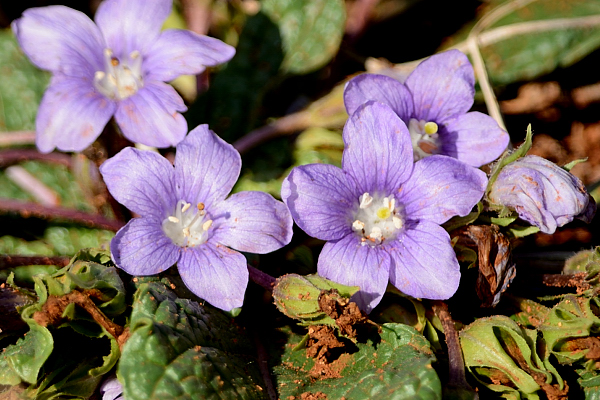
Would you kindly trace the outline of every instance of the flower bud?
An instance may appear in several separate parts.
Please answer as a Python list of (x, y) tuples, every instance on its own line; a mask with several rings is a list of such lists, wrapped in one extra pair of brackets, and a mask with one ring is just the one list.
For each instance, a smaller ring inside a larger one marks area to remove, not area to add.
[(304, 324), (322, 324), (335, 325), (335, 321), (322, 310), (319, 304), (319, 300), (322, 293), (328, 293), (334, 289), (333, 293), (341, 299), (345, 298), (348, 299), (360, 289), (356, 286), (348, 286), (342, 285), (316, 275), (302, 276), (295, 274), (287, 274), (277, 279), (273, 292), (274, 301), (279, 310), (289, 317), (302, 320)]
[(542, 232), (552, 234), (558, 228), (577, 218), (589, 223), (596, 212), (596, 204), (579, 179), (559, 166), (543, 158), (533, 155), (527, 155), (505, 166), (500, 172), (489, 193), (488, 198), (493, 205), (506, 207), (517, 212), (520, 218), (539, 228)]

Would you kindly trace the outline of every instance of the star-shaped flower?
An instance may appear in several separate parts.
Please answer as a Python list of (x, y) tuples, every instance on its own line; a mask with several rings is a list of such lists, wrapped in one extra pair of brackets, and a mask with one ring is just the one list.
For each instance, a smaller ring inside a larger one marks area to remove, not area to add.
[(403, 83), (384, 75), (362, 74), (349, 81), (345, 89), (344, 100), (349, 116), (362, 104), (369, 100), (375, 100), (389, 105), (405, 123), (410, 131), (415, 161), (433, 154), (446, 155), (460, 160), (474, 167), (478, 167), (493, 161), (501, 155), (509, 143), (509, 136), (491, 117), (479, 112), (468, 112), (474, 102), (474, 75), (472, 66), (465, 55), (457, 50), (451, 50), (431, 56), (419, 64)]
[(116, 265), (132, 275), (151, 275), (159, 273), (176, 263), (183, 281), (190, 290), (216, 307), (226, 310), (241, 306), (249, 277), (245, 256), (234, 250), (263, 254), (279, 249), (291, 241), (293, 222), (287, 207), (264, 192), (239, 192), (225, 199), (239, 176), (242, 158), (235, 149), (208, 129), (207, 125), (201, 125), (192, 131), (176, 148), (175, 166), (157, 153), (130, 148), (126, 148), (102, 164), (100, 169), (109, 191), (116, 200), (142, 217), (130, 220), (111, 241), (111, 252)]
[(39, 150), (46, 153), (56, 148), (63, 151), (81, 151), (93, 143), (113, 115), (125, 137), (132, 141), (155, 147), (172, 147), (184, 138), (187, 132), (187, 123), (180, 113), (187, 109), (178, 93), (166, 82), (184, 74), (198, 74), (208, 66), (214, 66), (229, 60), (235, 53), (234, 48), (216, 39), (183, 30), (171, 29), (161, 32), (161, 27), (171, 10), (173, 0), (105, 0), (99, 5), (95, 18), (96, 24), (83, 13), (64, 6), (52, 6), (28, 9), (11, 26), (24, 52), (37, 67), (52, 72), (52, 80), (41, 102), (36, 120), (36, 143)]
[(318, 260), (318, 272), (321, 276), (346, 285), (358, 285), (361, 290), (353, 297), (364, 310), (369, 311), (379, 303), (389, 281), (402, 292), (417, 298), (447, 299), (456, 292), (460, 278), (459, 265), (448, 234), (440, 225), (455, 215), (465, 216), (481, 198), (487, 185), (486, 174), (448, 156), (434, 155), (414, 163), (410, 134), (406, 126), (389, 106), (376, 102), (367, 102), (353, 113), (344, 127), (343, 136), (345, 146), (341, 169), (333, 165), (313, 164), (294, 168), (282, 184), (282, 196), (298, 226), (311, 236), (326, 241)]

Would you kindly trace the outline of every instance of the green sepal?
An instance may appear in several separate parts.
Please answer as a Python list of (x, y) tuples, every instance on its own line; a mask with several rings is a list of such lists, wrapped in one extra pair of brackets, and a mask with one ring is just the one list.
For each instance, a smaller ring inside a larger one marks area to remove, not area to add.
[[(507, 165), (526, 155), (532, 146), (532, 133), (531, 124), (529, 124), (527, 128), (526, 135), (524, 142), (519, 148), (512, 152), (505, 152), (503, 156), (494, 164), (489, 178), (488, 185), (486, 189), (485, 197), (489, 200), (488, 196), (501, 170)], [(499, 205), (494, 205), (497, 207)]]
[(469, 224), (475, 222), (480, 215), (483, 210), (483, 205), (481, 201), (477, 203), (477, 209), (462, 217), (458, 216), (453, 217), (442, 225), (442, 226), (446, 231), (450, 232), (456, 229)]

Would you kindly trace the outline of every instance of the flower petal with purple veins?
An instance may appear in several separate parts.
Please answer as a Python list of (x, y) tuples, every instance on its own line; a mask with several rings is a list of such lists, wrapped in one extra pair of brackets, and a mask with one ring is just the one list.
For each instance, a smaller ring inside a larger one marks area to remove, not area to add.
[(112, 116), (116, 108), (116, 104), (95, 91), (91, 83), (81, 78), (68, 77), (55, 75), (41, 102), (36, 120), (36, 143), (40, 152), (47, 153), (53, 151), (55, 147), (62, 151), (77, 151), (85, 148), (94, 142)]
[(404, 205), (406, 214), (413, 220), (421, 219), (433, 222), (437, 224), (442, 224), (454, 216), (464, 216), (471, 212), (473, 206), (483, 197), (488, 181), (486, 175), (483, 171), (469, 166), (453, 158), (438, 155), (425, 158), (416, 162), (413, 171), (410, 181), (403, 185), (399, 196), (398, 201)]
[(63, 6), (47, 6), (49, 7), (32, 8), (25, 10), (22, 17), (12, 22), (12, 28), (23, 51), (37, 67), (53, 72), (75, 77), (90, 77), (103, 66), (102, 50), (106, 45), (99, 29), (86, 15), (79, 11)]
[(517, 212), (520, 218), (531, 223), (545, 233), (554, 233), (557, 227), (562, 226), (576, 218), (590, 220), (596, 210), (593, 201), (580, 180), (554, 163), (540, 157), (532, 155), (527, 155), (505, 166), (500, 172), (492, 187), (488, 196), (491, 203), (511, 208)]
[(438, 299), (442, 300), (450, 298), (457, 290), (460, 279), (460, 268), (455, 254), (452, 248), (449, 235), (443, 228), (436, 224), (428, 221), (421, 221), (417, 223), (409, 223), (404, 233), (398, 240), (386, 243), (385, 247), (392, 259), (392, 264), (390, 268), (390, 282), (402, 292), (416, 298)]
[(217, 204), (211, 208), (211, 213), (214, 229), (211, 240), (239, 251), (250, 252), (260, 254), (269, 253), (286, 245), (291, 241), (293, 220), (285, 204), (276, 200), (270, 195), (263, 192), (254, 192), (246, 191), (234, 194), (227, 199)]
[(134, 212), (143, 216), (152, 217), (162, 221), (179, 200), (175, 198), (174, 169), (170, 162), (160, 155), (154, 152), (140, 150), (127, 147), (113, 157), (105, 161), (100, 167), (100, 171), (111, 195), (119, 202)]
[(410, 140), (410, 135), (405, 124), (388, 105), (375, 102), (368, 102), (351, 115), (343, 130), (343, 137), (345, 145), (342, 161), (342, 168), (356, 179), (360, 194), (367, 192), (380, 194), (397, 189), (410, 177), (413, 165), (413, 152)]
[(389, 278), (389, 273), (391, 261), (387, 252), (381, 248), (363, 245), (355, 235), (351, 234), (339, 240), (327, 242), (324, 246), (318, 260), (318, 271), (319, 275), (339, 283), (360, 287), (360, 291), (353, 296), (352, 300), (356, 302), (360, 308), (368, 313), (379, 303), (385, 292)]
[(356, 190), (353, 178), (336, 166), (324, 164), (311, 164), (294, 168), (282, 184), (281, 195), (297, 225), (310, 235), (322, 240), (335, 240), (340, 239), (352, 232), (350, 211), (358, 206), (358, 199), (361, 194)]
[(246, 260), (243, 255), (226, 247), (208, 242), (200, 246), (184, 249), (178, 264), (178, 269), (184, 283), (191, 291), (214, 306), (227, 311), (242, 306), (249, 277)]
[(105, 38), (108, 46), (116, 54), (122, 55), (137, 51), (144, 54), (157, 38), (164, 22), (170, 14), (172, 6), (172, 0), (104, 0), (99, 6), (95, 15), (95, 21)]
[(405, 85), (390, 77), (382, 75), (372, 74), (361, 74), (349, 81), (346, 85), (344, 92), (344, 101), (347, 112), (351, 115), (363, 104), (371, 100), (380, 102), (389, 105), (396, 114), (404, 121), (408, 121), (412, 116), (414, 111), (413, 106), (412, 95)]
[(214, 204), (223, 200), (232, 189), (239, 176), (241, 169), (241, 158), (239, 154), (231, 145), (220, 138), (205, 125), (200, 125), (190, 132), (185, 139), (177, 147), (175, 162), (177, 193), (178, 198), (194, 204), (201, 202), (209, 209)]
[(187, 123), (183, 117), (178, 111), (183, 111), (187, 109), (177, 92), (171, 86), (161, 82), (150, 82), (134, 95), (119, 102), (115, 118), (125, 137), (134, 142), (143, 143), (147, 145), (161, 148), (174, 146), (185, 137), (187, 130)]
[(180, 248), (175, 245), (164, 233), (161, 228), (161, 221), (154, 218), (146, 218), (144, 217), (131, 219), (125, 226), (118, 231), (116, 236), (111, 240), (111, 251), (112, 257), (116, 265), (131, 275), (136, 275), (143, 276), (157, 274), (169, 268), (177, 262), (180, 256)]
[(421, 62), (409, 76), (405, 83), (412, 94), (415, 114), (414, 118), (427, 121), (434, 121), (439, 124), (444, 123), (446, 119), (458, 114), (464, 114), (472, 107), (474, 98), (474, 73), (471, 65), (466, 55), (457, 50), (449, 50), (432, 56)]
[(147, 57), (144, 62), (144, 70), (147, 77), (152, 80), (169, 81), (181, 75), (195, 75), (201, 73), (206, 67), (213, 66), (229, 61), (235, 53), (235, 49), (219, 40), (211, 37), (199, 35), (191, 31), (170, 29), (163, 32), (149, 49)]
[(469, 112), (447, 120), (443, 128), (445, 131), (442, 142), (442, 154), (453, 157), (470, 165), (475, 167), (479, 167), (496, 159), (505, 151), (510, 141), (507, 132), (500, 128), (494, 119), (487, 115), (477, 112)]

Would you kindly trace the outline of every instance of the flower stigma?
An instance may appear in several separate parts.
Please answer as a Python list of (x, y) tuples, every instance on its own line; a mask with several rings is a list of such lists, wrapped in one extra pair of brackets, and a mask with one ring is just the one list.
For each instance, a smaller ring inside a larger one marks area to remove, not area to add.
[(429, 122), (422, 120), (410, 119), (408, 127), (410, 133), (414, 156), (414, 161), (417, 161), (428, 156), (438, 153), (440, 149), (439, 130), (438, 124), (430, 120)]
[(386, 240), (394, 239), (402, 228), (404, 224), (401, 214), (401, 209), (396, 205), (396, 201), (393, 196), (380, 198), (379, 196), (373, 197), (369, 193), (365, 193), (358, 198), (359, 207), (354, 216), (352, 226), (353, 231), (360, 237), (361, 244), (374, 246), (380, 244)]
[(123, 100), (135, 94), (143, 87), (142, 68), (142, 57), (139, 51), (133, 51), (127, 56), (120, 59), (114, 56), (113, 52), (109, 49), (104, 49), (104, 55), (105, 71), (96, 71), (94, 78), (94, 86), (105, 96), (114, 100)]
[(176, 205), (174, 213), (163, 220), (162, 225), (163, 232), (172, 240), (174, 244), (183, 247), (190, 247), (202, 244), (206, 242), (208, 238), (208, 231), (212, 225), (213, 221), (208, 219), (204, 204), (199, 202), (196, 208), (192, 208), (190, 203), (180, 200)]

